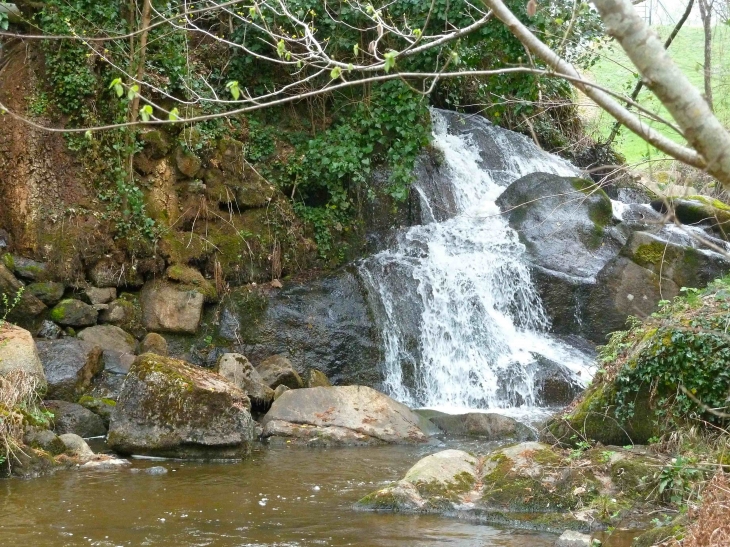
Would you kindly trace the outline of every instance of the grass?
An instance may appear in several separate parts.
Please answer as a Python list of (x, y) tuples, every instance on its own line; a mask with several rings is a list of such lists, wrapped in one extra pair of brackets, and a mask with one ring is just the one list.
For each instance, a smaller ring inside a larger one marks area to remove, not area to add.
[[(713, 91), (716, 115), (726, 127), (730, 127), (730, 26), (719, 25), (714, 29), (713, 52)], [(670, 55), (690, 80), (701, 92), (704, 88), (703, 77), (704, 34), (700, 27), (684, 27), (674, 40), (669, 49)], [(591, 70), (590, 76), (595, 82), (612, 90), (626, 95), (630, 94), (637, 80), (637, 76), (633, 71), (633, 66), (619, 46), (614, 43), (604, 51), (603, 57)], [(615, 142), (617, 150), (624, 155), (628, 163), (635, 164), (666, 157), (628, 130), (622, 129)], [(589, 129), (598, 140), (605, 140), (609, 134), (613, 125), (613, 118), (597, 109), (590, 109), (587, 113)], [(651, 92), (644, 88), (639, 96), (639, 102), (654, 113), (671, 120), (671, 117)], [(651, 122), (652, 126), (676, 142), (686, 142), (681, 136), (661, 123)], [(664, 41), (671, 31), (672, 27), (659, 27), (655, 29)]]

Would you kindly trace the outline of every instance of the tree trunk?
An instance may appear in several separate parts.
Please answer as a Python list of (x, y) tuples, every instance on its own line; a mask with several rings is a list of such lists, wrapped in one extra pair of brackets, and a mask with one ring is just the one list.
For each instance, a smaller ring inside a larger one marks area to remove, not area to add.
[(671, 59), (656, 34), (650, 29), (636, 11), (629, 0), (593, 0), (610, 34), (617, 40), (638, 70), (646, 84), (673, 116), (690, 145), (705, 159), (707, 172), (721, 182), (726, 189), (730, 191), (730, 134), (714, 115), (704, 98)]
[(705, 97), (710, 108), (714, 112), (714, 107), (712, 91), (712, 15), (714, 0), (698, 0), (700, 12), (704, 33), (704, 83)]

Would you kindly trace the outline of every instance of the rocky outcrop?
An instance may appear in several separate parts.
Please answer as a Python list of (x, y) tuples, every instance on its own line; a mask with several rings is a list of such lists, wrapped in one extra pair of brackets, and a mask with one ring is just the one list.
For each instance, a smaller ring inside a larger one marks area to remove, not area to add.
[(126, 379), (111, 418), (108, 439), (109, 446), (120, 453), (173, 457), (215, 458), (240, 457), (247, 455), (254, 435), (249, 400), (245, 393), (215, 374), (178, 360), (147, 353), (137, 357)]
[(425, 416), (441, 430), (448, 435), (459, 436), (479, 437), (484, 439), (493, 441), (511, 439), (520, 441), (529, 440), (536, 440), (536, 433), (525, 425), (512, 418), (494, 413), (471, 413), (451, 415), (434, 411), (426, 411)]
[(66, 401), (54, 400), (49, 400), (44, 403), (47, 410), (53, 414), (54, 431), (59, 435), (69, 433), (73, 433), (83, 438), (102, 436), (106, 434), (107, 430), (101, 417), (79, 404), (71, 403)]
[(477, 457), (459, 450), (445, 450), (422, 459), (408, 471), (403, 479), (364, 497), (358, 503), (358, 507), (373, 510), (419, 513), (437, 513), (475, 521), (508, 524), (513, 527), (547, 530), (560, 533), (567, 529), (582, 531), (602, 528), (627, 517), (638, 500), (645, 502), (654, 485), (646, 478), (654, 476), (652, 470), (661, 461), (617, 447), (607, 447), (601, 451), (594, 449), (576, 455), (554, 449), (545, 444), (528, 442), (503, 448), (485, 456)]
[(141, 293), (140, 298), (142, 309), (142, 321), (145, 328), (151, 331), (194, 334), (197, 330), (200, 323), (205, 296), (196, 289), (184, 288), (165, 282), (156, 281), (146, 284)]
[(57, 340), (37, 342), (38, 351), (48, 383), (47, 396), (52, 399), (58, 399), (74, 402), (90, 387), (92, 379), (103, 369), (102, 348), (81, 340), (70, 338)]
[(262, 421), (264, 428), (263, 437), (271, 439), (285, 438), (294, 442), (311, 445), (363, 445), (401, 443), (426, 443), (430, 435), (436, 432), (436, 428), (425, 419), (391, 398), (368, 387), (360, 386), (344, 386), (340, 387), (329, 387), (307, 388), (287, 391), (275, 400), (271, 408)]
[(218, 360), (217, 367), (217, 372), (227, 380), (247, 394), (253, 406), (260, 408), (268, 408), (273, 401), (274, 397), (274, 390), (268, 386), (258, 372), (251, 364), (246, 357), (240, 354), (232, 353), (226, 353)]
[(36, 378), (42, 389), (46, 383), (46, 378), (43, 366), (35, 342), (30, 333), (26, 330), (5, 322), (0, 328), (0, 376), (8, 376), (15, 373), (27, 374)]
[[(660, 300), (674, 298), (682, 287), (700, 287), (730, 270), (730, 262), (714, 251), (699, 249), (700, 244), (688, 234), (663, 226), (662, 218), (647, 205), (612, 203), (603, 190), (589, 181), (540, 173), (534, 173), (517, 180), (506, 189), (497, 202), (526, 247), (534, 278), (554, 332), (561, 334), (577, 334), (598, 343), (605, 343), (607, 334), (623, 327), (629, 315), (644, 317), (655, 311)], [(703, 238), (712, 237), (702, 232)]]

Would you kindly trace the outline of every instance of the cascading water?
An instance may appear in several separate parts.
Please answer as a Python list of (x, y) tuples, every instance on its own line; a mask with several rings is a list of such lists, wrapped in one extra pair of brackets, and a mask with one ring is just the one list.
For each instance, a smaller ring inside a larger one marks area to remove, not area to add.
[[(421, 200), (422, 224), (400, 233), (396, 246), (362, 261), (359, 270), (368, 290), (384, 341), (384, 388), (391, 396), (409, 405), (444, 409), (530, 407), (538, 402), (535, 395), (536, 355), (542, 355), (566, 368), (578, 384), (589, 378), (585, 356), (546, 335), (547, 320), (524, 257), (524, 247), (494, 202), (509, 183), (526, 174), (539, 171), (575, 177), (577, 169), (568, 163), (542, 151), (522, 136), (494, 127), (484, 120), (470, 120), (470, 127), (462, 133), (446, 117), (454, 115), (433, 110), (434, 146), (443, 156), (441, 171), (446, 173), (435, 189), (422, 180), (414, 183)], [(489, 153), (500, 161), (488, 162)], [(494, 169), (488, 163), (500, 163)]]

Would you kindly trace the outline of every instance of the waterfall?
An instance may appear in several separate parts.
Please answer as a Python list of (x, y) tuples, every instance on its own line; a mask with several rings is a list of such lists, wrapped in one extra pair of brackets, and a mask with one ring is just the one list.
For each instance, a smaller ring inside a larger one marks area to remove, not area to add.
[(495, 127), (477, 116), (464, 123), (459, 115), (435, 110), (432, 114), (434, 147), (441, 159), (438, 178), (423, 176), (413, 184), (421, 202), (422, 224), (403, 230), (394, 246), (361, 262), (359, 272), (367, 288), (382, 337), (384, 354), (385, 392), (408, 405), (445, 409), (531, 407), (539, 403), (535, 393), (536, 374), (540, 374), (539, 355), (563, 366), (578, 384), (589, 379), (585, 356), (547, 335), (548, 322), (530, 275), (523, 245), (494, 202), (509, 183), (527, 174), (540, 171), (575, 177), (577, 169), (566, 161), (546, 153), (520, 135)]

